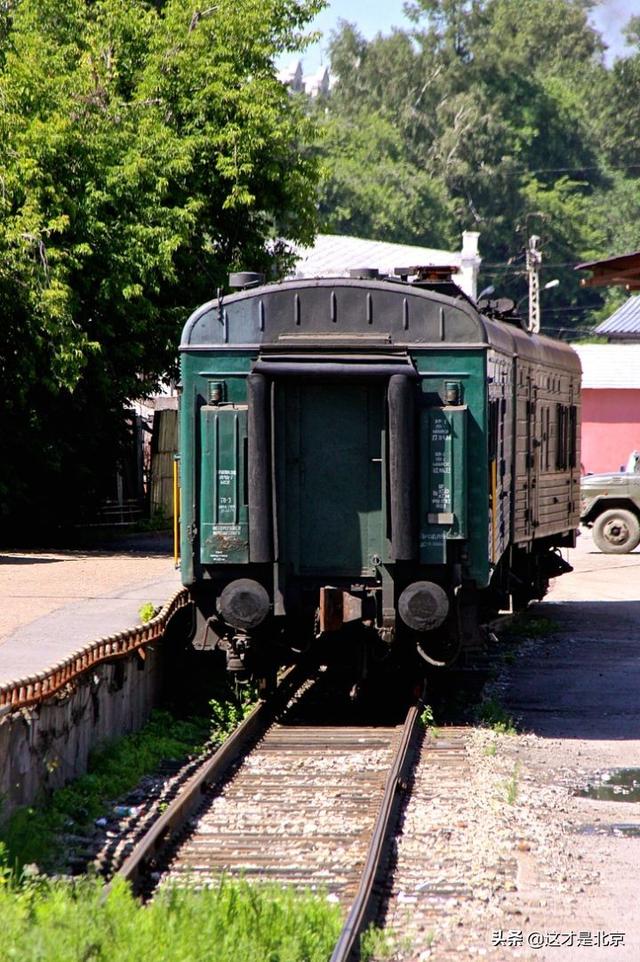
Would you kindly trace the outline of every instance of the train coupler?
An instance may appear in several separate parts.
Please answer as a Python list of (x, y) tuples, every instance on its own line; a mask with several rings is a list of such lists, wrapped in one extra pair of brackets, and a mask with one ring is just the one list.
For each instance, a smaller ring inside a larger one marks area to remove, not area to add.
[(374, 626), (376, 615), (376, 602), (374, 592), (364, 587), (360, 588), (355, 586), (348, 590), (331, 586), (322, 586), (320, 590), (320, 594), (317, 624), (317, 635), (339, 631), (348, 623), (360, 622), (369, 627)]

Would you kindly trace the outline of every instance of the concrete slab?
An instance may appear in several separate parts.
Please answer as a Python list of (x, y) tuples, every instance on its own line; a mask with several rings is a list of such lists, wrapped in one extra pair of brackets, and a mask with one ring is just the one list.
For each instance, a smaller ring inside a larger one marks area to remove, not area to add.
[(53, 552), (15, 551), (0, 554), (0, 685), (51, 668), (86, 643), (134, 626), (140, 622), (139, 608), (148, 601), (157, 606), (167, 601), (180, 587), (179, 573), (175, 570), (170, 552), (158, 550), (152, 555), (138, 549), (120, 553), (76, 551)]

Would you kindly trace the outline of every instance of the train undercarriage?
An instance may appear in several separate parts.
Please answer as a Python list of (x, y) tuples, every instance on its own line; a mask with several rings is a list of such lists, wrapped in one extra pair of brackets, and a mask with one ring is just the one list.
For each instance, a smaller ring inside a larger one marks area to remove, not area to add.
[(270, 685), (278, 668), (313, 648), (326, 659), (352, 657), (361, 678), (391, 662), (413, 663), (417, 668), (463, 666), (482, 660), (486, 648), (487, 624), (502, 611), (524, 609), (529, 601), (545, 596), (550, 579), (572, 569), (558, 549), (574, 545), (575, 535), (571, 532), (524, 547), (512, 546), (496, 566), (490, 585), (480, 590), (473, 581), (462, 578), (459, 565), (438, 571), (399, 564), (382, 568), (380, 579), (334, 579), (328, 584), (317, 578), (296, 579), (285, 588), (276, 588), (264, 568), (226, 572), (224, 586), (210, 579), (191, 589), (195, 612), (192, 646), (197, 650), (223, 652), (227, 669), (239, 679), (256, 679), (262, 687)]

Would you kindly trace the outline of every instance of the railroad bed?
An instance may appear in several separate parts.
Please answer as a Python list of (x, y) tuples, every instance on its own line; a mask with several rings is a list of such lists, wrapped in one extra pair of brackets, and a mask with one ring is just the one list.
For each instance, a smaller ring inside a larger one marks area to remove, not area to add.
[(354, 898), (367, 852), (367, 846), (384, 791), (386, 778), (403, 727), (316, 726), (293, 722), (274, 724), (253, 751), (246, 757), (231, 781), (207, 808), (174, 859), (164, 880), (172, 882), (187, 879), (201, 884), (222, 873), (313, 888), (321, 887), (337, 896), (346, 905)]
[(147, 833), (136, 844), (117, 874), (148, 896), (159, 887), (188, 884), (199, 888), (228, 875), (325, 892), (350, 911), (334, 959), (346, 959), (359, 933), (377, 912), (376, 882), (380, 883), (388, 846), (393, 837), (412, 754), (420, 729), (418, 703), (384, 718), (366, 718), (349, 702), (344, 684), (337, 688), (322, 670), (311, 680), (304, 680), (301, 669), (294, 669), (273, 699), (258, 706), (219, 751), (205, 761)]

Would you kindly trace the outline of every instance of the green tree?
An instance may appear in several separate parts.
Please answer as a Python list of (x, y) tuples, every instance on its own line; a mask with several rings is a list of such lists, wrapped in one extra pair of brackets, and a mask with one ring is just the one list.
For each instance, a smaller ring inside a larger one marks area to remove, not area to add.
[(224, 0), (202, 10), (183, 0), (157, 2), (110, 0), (24, 0), (14, 8), (0, 68), (0, 167), (0, 300), (5, 334), (0, 349), (0, 372), (5, 390), (0, 406), (0, 430), (6, 454), (0, 479), (0, 511), (7, 517), (39, 495), (48, 518), (52, 490), (66, 497), (62, 512), (97, 494), (124, 437), (123, 406), (148, 392), (173, 367), (180, 328), (190, 311), (224, 285), (227, 271), (239, 265), (278, 272), (289, 259), (291, 242), (310, 242), (315, 230), (317, 163), (307, 146), (313, 138), (313, 124), (275, 76), (274, 60), (279, 53), (304, 46), (303, 29), (318, 7), (318, 0)]
[[(344, 211), (342, 230), (376, 232), (391, 209), (405, 241), (448, 247), (464, 228), (480, 230), (488, 283), (498, 277), (501, 291), (517, 297), (524, 295), (523, 265), (513, 261), (525, 246), (527, 230), (542, 234), (548, 261), (559, 265), (596, 252), (603, 236), (595, 195), (608, 189), (610, 178), (603, 172), (599, 140), (590, 105), (590, 94), (606, 82), (602, 40), (587, 20), (590, 0), (419, 0), (409, 10), (414, 27), (366, 42), (351, 25), (343, 24), (331, 43), (331, 64), (336, 81), (328, 102), (324, 162), (328, 174), (321, 191), (322, 224), (330, 226), (336, 211)], [(406, 200), (399, 215), (384, 188), (390, 169), (418, 173), (416, 196)], [(355, 157), (344, 142), (347, 130), (354, 130), (362, 175), (357, 194), (367, 200), (366, 217), (348, 216), (355, 209), (353, 176), (345, 177), (345, 166), (355, 167)], [(576, 318), (581, 315), (584, 298), (599, 299), (597, 294), (581, 292), (569, 266), (553, 269), (562, 276), (562, 297), (576, 306)], [(385, 136), (374, 136), (371, 127), (380, 132), (384, 123)]]
[(406, 156), (399, 132), (391, 123), (378, 113), (363, 112), (352, 117), (328, 117), (322, 131), (332, 150), (325, 157), (325, 179), (319, 205), (319, 213), (325, 232), (368, 237), (400, 243), (428, 244), (434, 236), (455, 240), (450, 236), (451, 212), (447, 207), (447, 196), (442, 184)]

